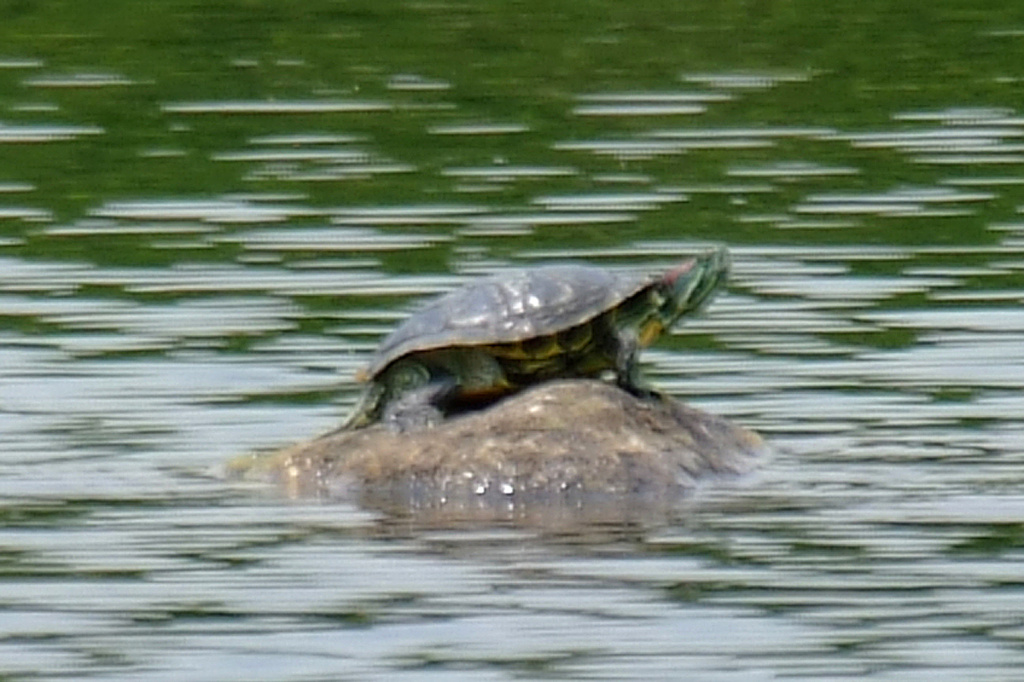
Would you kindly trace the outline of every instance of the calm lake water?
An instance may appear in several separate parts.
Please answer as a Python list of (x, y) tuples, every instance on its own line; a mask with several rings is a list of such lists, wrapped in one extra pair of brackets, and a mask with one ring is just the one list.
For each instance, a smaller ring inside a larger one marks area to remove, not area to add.
[[(6, 3), (0, 17), (0, 680), (676, 679), (1015, 680), (1024, 664), (1024, 15), (1014, 2), (861, 2), (843, 9), (819, 2), (563, 3), (242, 2), (198, 3)], [(339, 424), (358, 393), (351, 377), (383, 335), (424, 297), (505, 266), (573, 258), (616, 267), (662, 267), (712, 242), (729, 244), (736, 265), (729, 290), (702, 316), (643, 354), (652, 381), (689, 402), (760, 431), (778, 452), (757, 475), (700, 489), (672, 518), (551, 528), (509, 525), (433, 527), (331, 501), (289, 499), (277, 491), (225, 483), (216, 468), (233, 455), (299, 441)]]

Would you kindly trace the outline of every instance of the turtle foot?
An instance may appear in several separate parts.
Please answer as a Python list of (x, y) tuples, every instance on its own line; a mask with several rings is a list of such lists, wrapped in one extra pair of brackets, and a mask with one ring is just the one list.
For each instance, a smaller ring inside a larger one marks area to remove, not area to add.
[(671, 397), (665, 392), (646, 386), (620, 386), (622, 388), (635, 397), (641, 400), (666, 403), (670, 401)]
[(672, 399), (668, 394), (655, 388), (646, 382), (636, 377), (637, 371), (633, 371), (620, 374), (616, 383), (617, 386), (631, 395), (641, 400), (655, 402), (668, 402)]
[(435, 382), (406, 393), (392, 402), (385, 410), (382, 416), (382, 422), (391, 432), (402, 433), (435, 427), (444, 420), (445, 414), (439, 405), (444, 403), (457, 388), (454, 382), (448, 383)]
[(422, 405), (415, 408), (400, 410), (393, 410), (384, 416), (383, 423), (387, 429), (395, 433), (401, 433), (432, 428), (441, 423), (445, 416), (438, 408), (428, 405)]

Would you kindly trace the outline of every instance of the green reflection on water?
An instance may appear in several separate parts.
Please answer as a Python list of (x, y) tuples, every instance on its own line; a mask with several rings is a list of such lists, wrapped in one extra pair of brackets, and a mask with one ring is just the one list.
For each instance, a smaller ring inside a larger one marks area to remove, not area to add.
[[(1011, 2), (868, 2), (837, 7), (816, 1), (740, 2), (407, 3), (391, 2), (123, 2), (10, 3), (0, 10), (0, 122), (9, 127), (69, 126), (68, 137), (39, 142), (0, 141), (0, 181), (32, 189), (0, 193), (0, 207), (25, 207), (53, 215), (52, 220), (7, 219), (0, 222), (1, 254), (38, 261), (160, 270), (183, 265), (238, 264), (290, 271), (356, 260), (375, 274), (417, 276), (541, 257), (584, 255), (611, 261), (668, 260), (704, 241), (723, 241), (735, 247), (882, 247), (898, 256), (846, 260), (843, 253), (818, 259), (841, 263), (850, 277), (900, 277), (908, 265), (977, 267), (982, 275), (961, 278), (963, 288), (1009, 287), (1017, 273), (988, 271), (991, 252), (962, 253), (956, 247), (997, 245), (991, 223), (1014, 220), (1024, 185), (1005, 185), (987, 201), (951, 198), (920, 205), (947, 211), (934, 219), (919, 212), (830, 212), (827, 199), (906, 201), (901, 191), (950, 187), (947, 182), (1016, 176), (1021, 163), (940, 165), (915, 161), (915, 151), (858, 144), (850, 137), (868, 132), (910, 135), (960, 129), (937, 118), (919, 120), (905, 114), (977, 108), (979, 117), (1012, 114), (1024, 44), (1012, 31), (1024, 18)], [(252, 232), (264, 228), (326, 228), (346, 234), (337, 212), (357, 207), (465, 205), (510, 221), (538, 212), (537, 198), (638, 192), (676, 193), (685, 199), (607, 223), (528, 224), (501, 234), (466, 219), (370, 225), (382, 236), (406, 235), (423, 247), (325, 252), (318, 243), (259, 249)], [(281, 216), (107, 218), (101, 210), (119, 202), (238, 199), (253, 205), (284, 206)], [(337, 310), (379, 311), (416, 292), (362, 290), (352, 297), (316, 290), (288, 294), (304, 308), (298, 328), (318, 335), (335, 326)], [(715, 95), (699, 114), (587, 115), (576, 110), (584, 96), (637, 93)], [(147, 293), (115, 283), (73, 283), (76, 294), (158, 302), (219, 293), (182, 287)], [(840, 341), (883, 348), (912, 346), (916, 331), (890, 328), (838, 333)], [(366, 155), (366, 170), (311, 158), (255, 161), (244, 154), (311, 151)], [(652, 152), (644, 146), (724, 133), (757, 141), (747, 146), (700, 145)], [(311, 103), (365, 103), (362, 110), (247, 112), (245, 104)], [(869, 305), (881, 308), (932, 307), (930, 289), (883, 295)], [(565, 171), (499, 180), (454, 172), (503, 168)], [(756, 172), (795, 164), (847, 172), (763, 177)], [(147, 223), (204, 229), (177, 235), (121, 230)], [(697, 334), (665, 346), (716, 348), (714, 336)], [(451, 134), (467, 123), (500, 127), (491, 134)], [(640, 145), (640, 150), (594, 152), (593, 145)], [(69, 236), (47, 228), (84, 222), (85, 228)], [(759, 292), (759, 302), (794, 298), (787, 292)], [(921, 246), (953, 247), (948, 253), (916, 253)], [(43, 324), (20, 316), (14, 322), (22, 330)], [(231, 350), (248, 351), (251, 340), (228, 341)], [(90, 231), (91, 220), (115, 229)], [(804, 133), (760, 135), (778, 128)], [(282, 142), (289, 135), (319, 140)], [(998, 141), (1017, 142), (1012, 130)]]
[[(65, 121), (102, 127), (106, 133), (67, 143), (3, 147), (0, 176), (36, 183), (44, 204), (69, 219), (102, 200), (123, 196), (214, 195), (251, 188), (231, 165), (211, 163), (210, 154), (285, 128), (278, 116), (178, 116), (161, 114), (161, 104), (183, 100), (253, 100), (333, 97), (382, 98), (428, 109), (331, 116), (289, 116), (286, 127), (367, 134), (382, 151), (417, 166), (419, 172), (382, 181), (302, 185), (314, 205), (419, 201), (427, 191), (440, 201), (460, 197), (431, 178), (438, 165), (466, 165), (497, 157), (541, 163), (566, 160), (550, 150), (550, 140), (625, 135), (651, 127), (645, 118), (592, 119), (568, 115), (574, 97), (585, 92), (674, 88), (680, 76), (727, 70), (823, 74), (813, 84), (799, 82), (722, 104), (700, 120), (702, 125), (827, 125), (852, 128), (887, 124), (896, 110), (1004, 102), (996, 79), (1016, 73), (1024, 58), (1024, 42), (997, 33), (1022, 19), (1012, 2), (858, 2), (838, 11), (828, 3), (806, 2), (670, 2), (478, 3), (320, 2), (195, 2), (10, 3), (0, 19), (0, 43), (12, 58), (43, 60), (45, 75), (108, 73), (124, 77), (131, 84), (92, 88), (27, 87), (25, 69), (0, 69), (4, 121)], [(664, 182), (687, 182), (717, 175), (722, 154), (709, 152), (634, 163), (629, 170), (653, 175)], [(873, 152), (854, 159), (844, 150), (845, 160), (865, 164), (857, 183), (875, 188), (927, 180), (931, 172)], [(425, 134), (427, 123), (513, 118), (536, 134), (447, 139)], [(729, 229), (729, 207), (703, 204), (686, 215), (690, 230)], [(389, 91), (392, 77), (412, 73), (451, 84), (448, 90)], [(616, 160), (584, 159), (589, 173), (622, 170)], [(744, 153), (750, 162), (787, 156), (784, 147)], [(552, 190), (587, 188), (588, 177), (576, 177), (548, 184)], [(640, 238), (678, 226), (678, 220), (645, 223)], [(42, 102), (58, 107), (51, 115), (17, 110), (15, 105)], [(501, 193), (501, 201), (518, 202), (531, 194), (524, 185)], [(140, 157), (140, 150), (168, 147), (182, 156)], [(913, 239), (914, 228), (896, 224), (886, 232)], [(802, 145), (793, 151), (805, 160), (817, 151)], [(656, 125), (691, 125), (671, 117)], [(441, 102), (453, 107), (445, 112), (428, 108)], [(265, 181), (262, 191), (279, 189)]]

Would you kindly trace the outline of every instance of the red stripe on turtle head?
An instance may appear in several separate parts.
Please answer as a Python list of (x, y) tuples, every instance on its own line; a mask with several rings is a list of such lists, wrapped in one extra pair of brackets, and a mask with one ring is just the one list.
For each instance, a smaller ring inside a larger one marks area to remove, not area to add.
[(685, 276), (694, 268), (698, 259), (691, 257), (678, 266), (667, 272), (662, 278), (665, 283), (671, 287), (674, 287), (679, 278)]

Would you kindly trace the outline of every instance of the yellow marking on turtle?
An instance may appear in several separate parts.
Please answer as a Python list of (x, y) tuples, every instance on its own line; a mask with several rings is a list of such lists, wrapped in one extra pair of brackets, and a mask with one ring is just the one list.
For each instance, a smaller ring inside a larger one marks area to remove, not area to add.
[(654, 317), (642, 323), (638, 331), (637, 338), (638, 344), (642, 347), (647, 347), (663, 333), (664, 326), (659, 318)]
[(541, 365), (548, 364), (543, 361), (585, 349), (593, 341), (593, 332), (592, 325), (588, 323), (553, 333), (540, 335), (512, 343), (487, 345), (483, 347), (496, 357), (510, 360), (530, 362), (537, 362)]
[(578, 325), (562, 331), (558, 332), (556, 336), (559, 344), (565, 351), (574, 352), (582, 350), (592, 342), (594, 337), (592, 323)]

